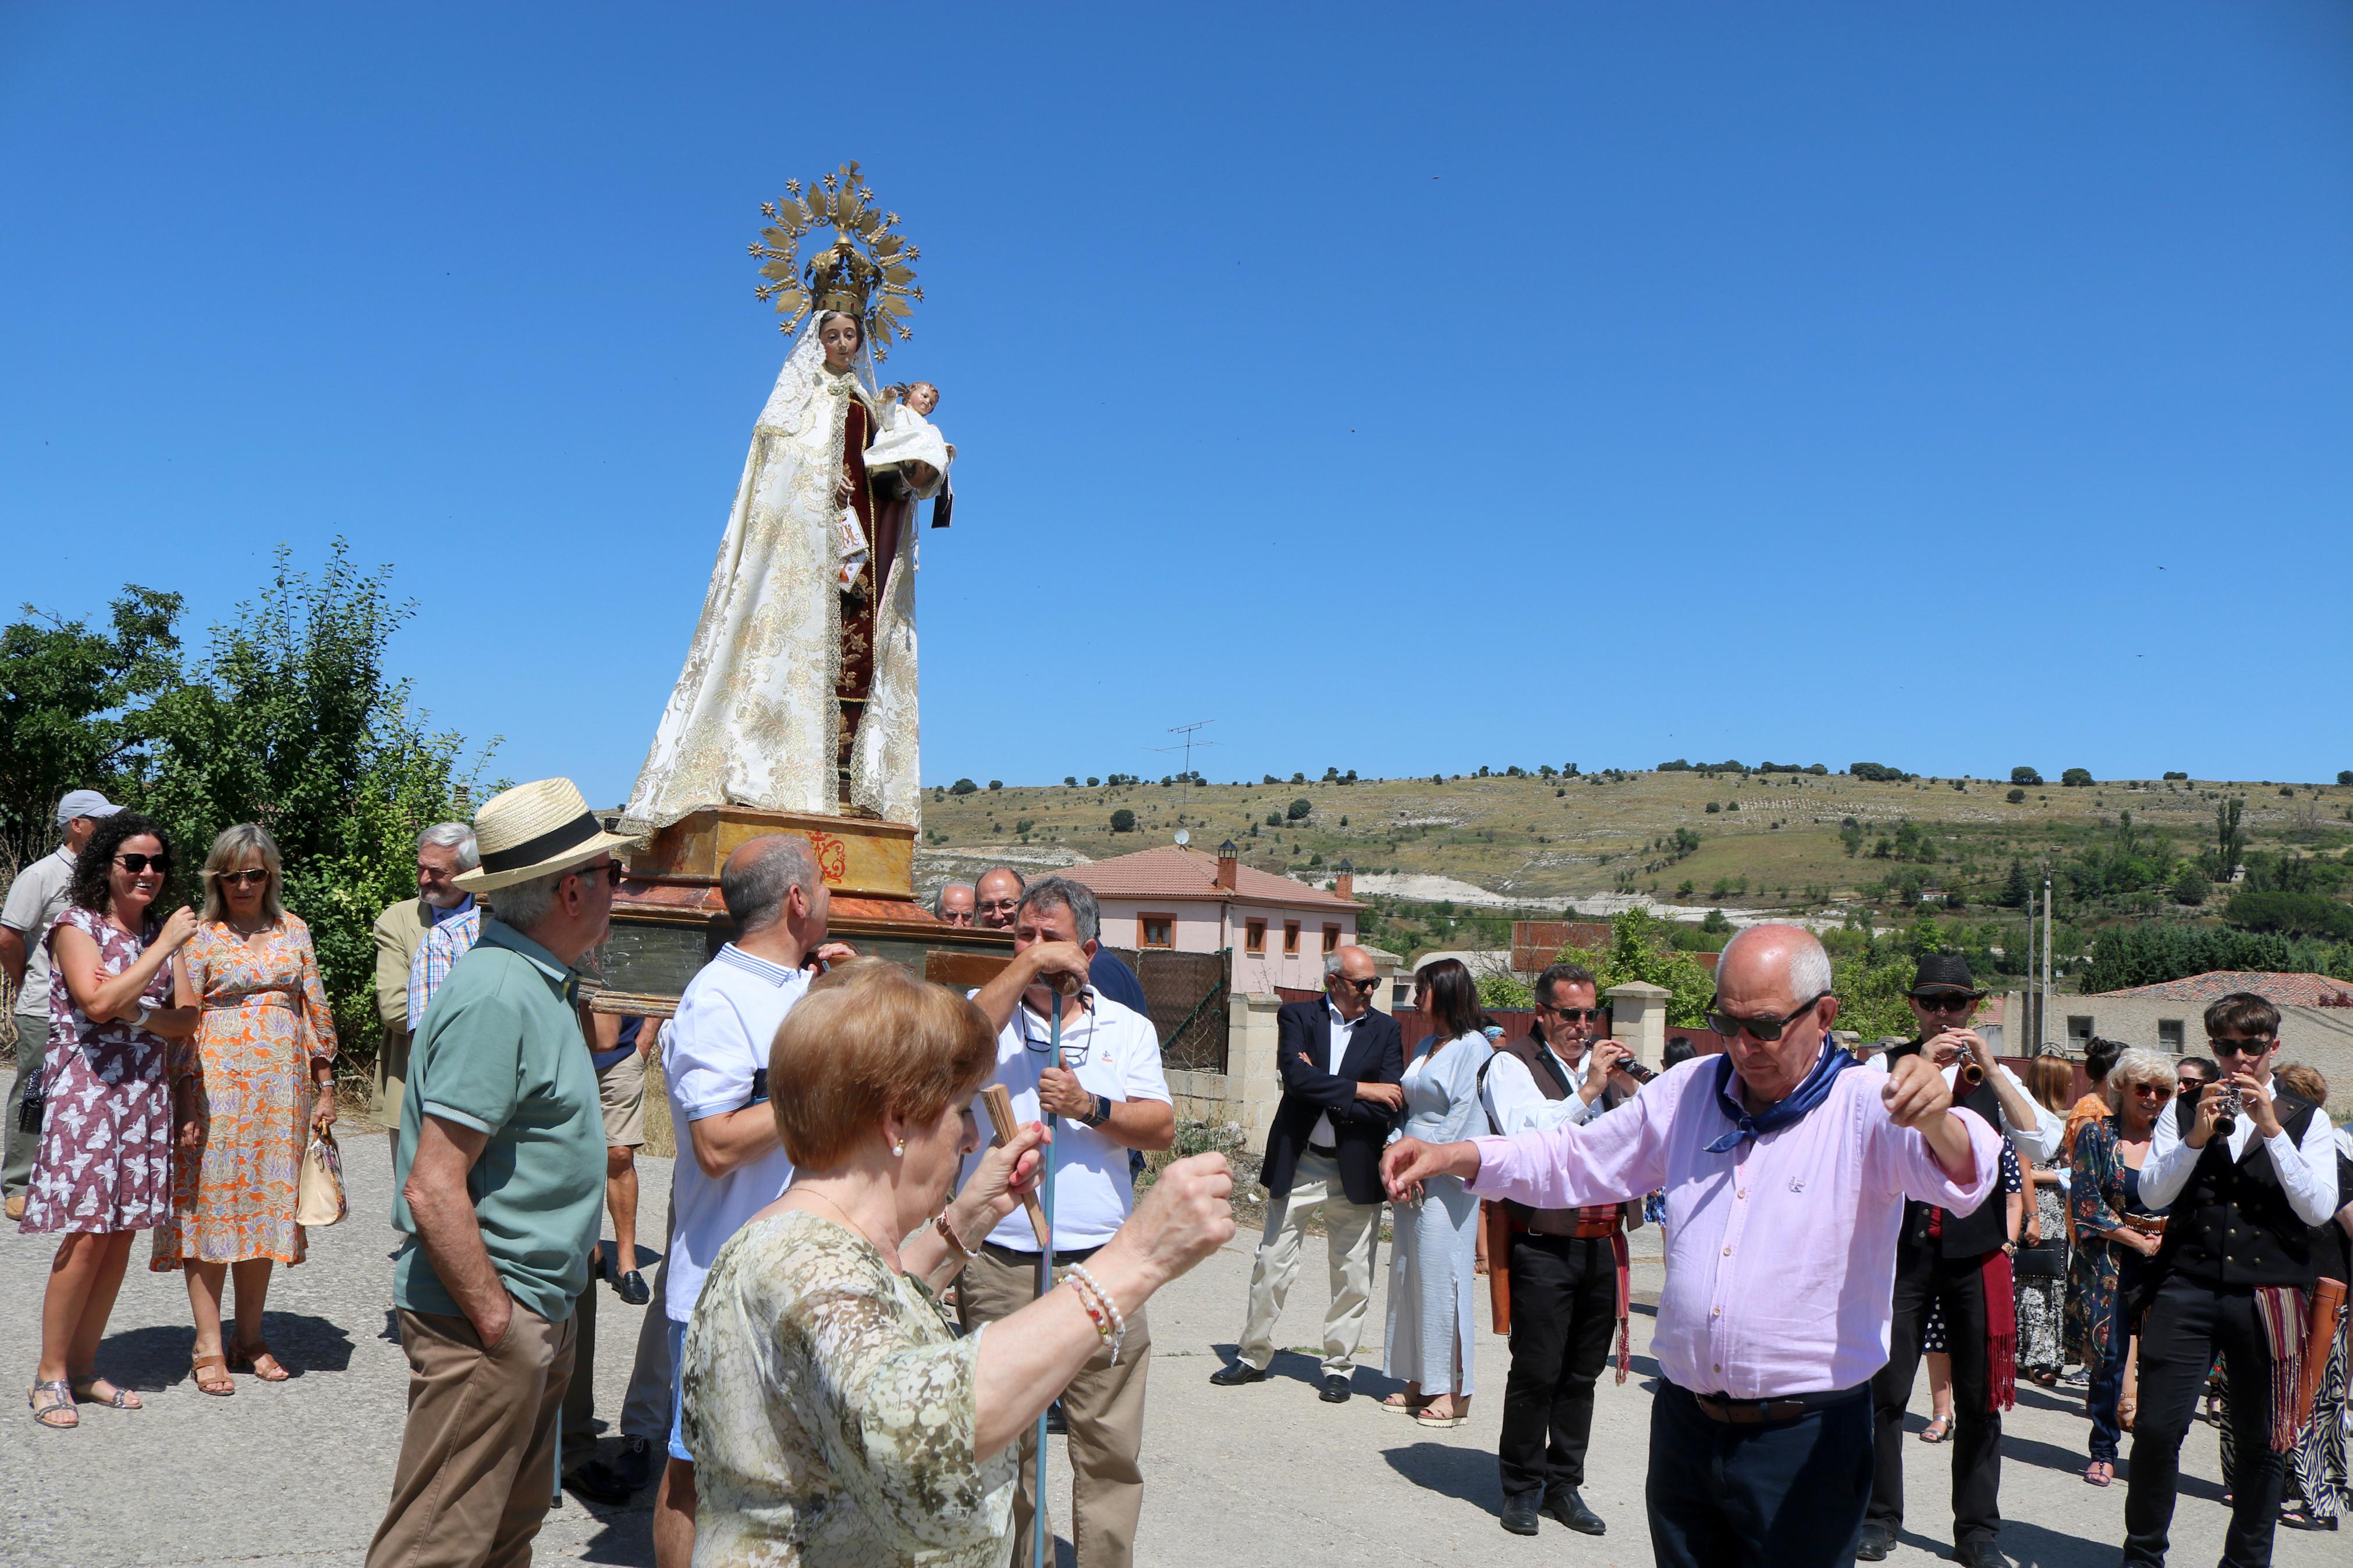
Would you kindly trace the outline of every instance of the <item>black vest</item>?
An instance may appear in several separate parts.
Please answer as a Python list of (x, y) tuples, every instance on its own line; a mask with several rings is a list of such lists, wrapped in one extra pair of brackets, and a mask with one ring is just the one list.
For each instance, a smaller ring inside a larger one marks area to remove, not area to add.
[[(1501, 1044), (1497, 1051), (1515, 1057), (1526, 1068), (1539, 1092), (1549, 1101), (1560, 1101), (1577, 1092), (1560, 1074), (1558, 1067), (1547, 1057), (1546, 1043), (1533, 1034)], [(1509, 1200), (1503, 1201), (1516, 1228), (1541, 1235), (1574, 1236), (1581, 1215), (1588, 1214), (1597, 1218), (1604, 1217), (1614, 1205), (1597, 1205), (1588, 1211), (1577, 1208), (1535, 1208)], [(1599, 1100), (1602, 1111), (1613, 1108), (1621, 1099), (1614, 1088), (1605, 1085)]]
[[(1966, 1215), (1945, 1210), (1937, 1247), (1946, 1258), (1972, 1258), (2001, 1247), (2009, 1240), (2006, 1201), (1998, 1174), (1992, 1188), (1978, 1208)], [(1952, 1103), (1981, 1117), (1999, 1136), (2004, 1136), (2000, 1100), (1990, 1081), (1969, 1086), (1956, 1073)], [(1903, 1240), (1915, 1247), (1929, 1247), (1928, 1228), (1932, 1205), (1917, 1202), (1906, 1202)], [(1886, 1052), (1889, 1064), (1920, 1051), (1926, 1041), (1917, 1038)]]
[[(2159, 1275), (2175, 1273), (2212, 1285), (2310, 1288), (2316, 1275), (2313, 1229), (2294, 1209), (2269, 1156), (2232, 1161), (2225, 1138), (2215, 1136), (2201, 1152), (2185, 1187), (2168, 1207), (2167, 1230), (2157, 1263)], [(2275, 1086), (2274, 1104), (2288, 1142), (2299, 1145), (2316, 1107)], [(2184, 1136), (2195, 1126), (2197, 1099), (2185, 1097), (2176, 1103), (2177, 1123)]]

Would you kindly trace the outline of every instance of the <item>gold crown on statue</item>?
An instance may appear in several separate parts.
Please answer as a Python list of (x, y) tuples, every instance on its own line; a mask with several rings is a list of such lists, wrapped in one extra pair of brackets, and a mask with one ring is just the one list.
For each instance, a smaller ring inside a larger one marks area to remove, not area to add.
[[(889, 343), (913, 336), (905, 320), (923, 295), (910, 264), (920, 258), (920, 250), (894, 231), (900, 215), (880, 209), (863, 183), (858, 162), (853, 161), (804, 187), (798, 180), (786, 181), (787, 198), (762, 204), (762, 214), (773, 222), (748, 248), (765, 281), (755, 288), (755, 298), (774, 300), (776, 312), (789, 317), (779, 328), (789, 336), (812, 311), (839, 311), (856, 317), (876, 360), (886, 359)], [(815, 230), (828, 226), (836, 230), (833, 242), (800, 265), (799, 243)]]

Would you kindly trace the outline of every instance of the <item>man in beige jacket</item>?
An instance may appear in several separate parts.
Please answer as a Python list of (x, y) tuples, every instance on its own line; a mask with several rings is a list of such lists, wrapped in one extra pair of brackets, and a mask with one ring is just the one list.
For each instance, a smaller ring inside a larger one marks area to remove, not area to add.
[(445, 822), (429, 826), (419, 835), (417, 847), (417, 898), (404, 900), (385, 909), (373, 923), (375, 955), (375, 992), (385, 1031), (375, 1073), (375, 1112), (396, 1142), (413, 1022), (407, 1016), (408, 980), (412, 961), (428, 929), (471, 908), (473, 896), (455, 884), (456, 877), (479, 866), (474, 829), (463, 823)]

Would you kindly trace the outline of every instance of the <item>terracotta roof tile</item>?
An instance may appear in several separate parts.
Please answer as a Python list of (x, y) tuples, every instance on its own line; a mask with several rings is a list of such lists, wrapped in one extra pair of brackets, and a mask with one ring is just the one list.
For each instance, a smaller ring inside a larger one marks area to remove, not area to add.
[(1216, 886), (1217, 857), (1201, 851), (1171, 845), (1069, 867), (1059, 873), (1080, 882), (1103, 897), (1256, 902), (1307, 908), (1361, 909), (1357, 900), (1342, 899), (1334, 892), (1241, 864), (1237, 867), (1237, 887), (1230, 894)]
[(2206, 1004), (2233, 993), (2245, 992), (2255, 994), (2277, 1005), (2344, 1005), (2340, 998), (2353, 998), (2353, 984), (2317, 974), (2295, 973), (2217, 971), (2162, 983), (2101, 994), (2117, 997), (2140, 997)]

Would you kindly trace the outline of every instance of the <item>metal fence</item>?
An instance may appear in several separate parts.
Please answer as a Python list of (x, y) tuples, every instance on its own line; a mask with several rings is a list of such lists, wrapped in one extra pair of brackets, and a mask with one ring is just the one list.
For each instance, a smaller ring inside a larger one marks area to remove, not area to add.
[(1165, 1068), (1223, 1073), (1228, 1070), (1231, 949), (1210, 953), (1111, 948), (1137, 973), (1145, 992), (1151, 1018), (1160, 1039)]

